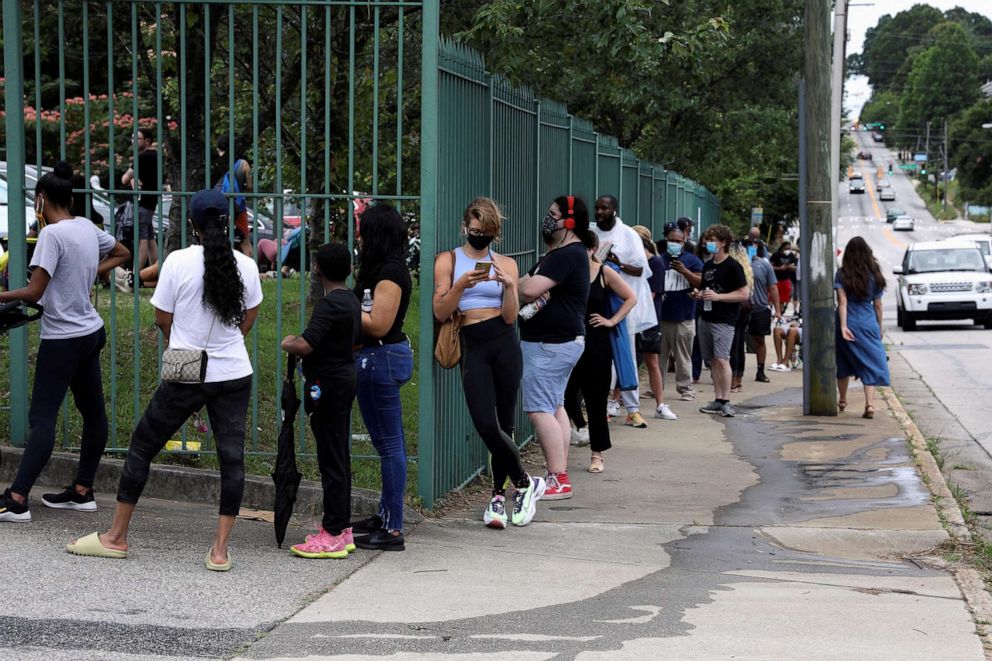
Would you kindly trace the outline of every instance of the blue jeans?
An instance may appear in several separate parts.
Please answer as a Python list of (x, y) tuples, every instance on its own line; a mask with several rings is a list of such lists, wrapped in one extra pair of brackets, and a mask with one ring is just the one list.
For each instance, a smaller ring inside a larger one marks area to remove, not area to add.
[(401, 531), (403, 527), (403, 512), (406, 481), (406, 454), (401, 402), (399, 392), (400, 387), (411, 379), (413, 368), (413, 351), (407, 341), (362, 349), (357, 356), (358, 380), (357, 398), (361, 414), (374, 446), (380, 457), (382, 484), (379, 514), (383, 520), (385, 529), (392, 531)]

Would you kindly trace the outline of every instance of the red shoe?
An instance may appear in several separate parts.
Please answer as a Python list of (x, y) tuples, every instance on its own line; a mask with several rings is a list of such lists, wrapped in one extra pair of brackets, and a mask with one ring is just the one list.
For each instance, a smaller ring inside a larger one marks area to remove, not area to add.
[(571, 498), (573, 494), (572, 487), (567, 472), (554, 474), (549, 473), (546, 478), (547, 485), (542, 500), (558, 500)]

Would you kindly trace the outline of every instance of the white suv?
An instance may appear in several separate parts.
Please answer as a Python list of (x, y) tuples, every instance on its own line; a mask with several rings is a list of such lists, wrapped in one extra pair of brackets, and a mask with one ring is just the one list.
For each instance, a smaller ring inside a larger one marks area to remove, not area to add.
[(992, 329), (992, 274), (975, 242), (945, 240), (941, 241), (913, 243), (906, 251), (902, 265), (894, 268), (893, 272), (898, 276), (897, 323), (903, 330), (910, 331), (915, 329), (917, 321), (922, 319), (941, 320), (973, 319), (977, 323), (983, 323), (985, 328)]

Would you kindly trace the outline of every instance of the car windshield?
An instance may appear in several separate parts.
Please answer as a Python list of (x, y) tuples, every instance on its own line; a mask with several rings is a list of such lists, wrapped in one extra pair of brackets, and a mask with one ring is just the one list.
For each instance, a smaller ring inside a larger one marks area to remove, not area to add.
[(980, 251), (976, 248), (958, 248), (954, 249), (928, 250), (910, 252), (908, 272), (913, 273), (925, 273), (955, 271), (986, 271), (986, 266)]

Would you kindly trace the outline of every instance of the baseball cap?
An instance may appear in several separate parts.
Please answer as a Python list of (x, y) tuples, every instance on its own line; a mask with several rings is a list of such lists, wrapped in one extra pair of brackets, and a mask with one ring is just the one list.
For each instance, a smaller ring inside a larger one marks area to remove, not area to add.
[(676, 222), (666, 222), (663, 227), (663, 234), (666, 235), (672, 231), (679, 228)]
[(191, 217), (194, 221), (202, 221), (209, 217), (217, 217), (229, 214), (229, 204), (227, 198), (219, 191), (215, 189), (206, 189), (198, 192), (193, 195), (190, 202), (189, 212)]

